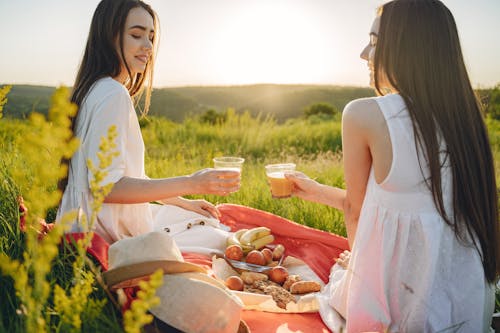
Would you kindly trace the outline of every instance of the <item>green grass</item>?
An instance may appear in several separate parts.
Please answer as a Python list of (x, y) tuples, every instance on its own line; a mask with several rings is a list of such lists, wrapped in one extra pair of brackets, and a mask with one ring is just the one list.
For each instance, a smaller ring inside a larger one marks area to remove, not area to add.
[(336, 121), (313, 123), (303, 120), (290, 121), (284, 125), (279, 125), (271, 120), (257, 120), (246, 115), (238, 116), (233, 115), (227, 123), (219, 126), (204, 125), (190, 119), (182, 124), (175, 124), (162, 119), (153, 119), (142, 128), (147, 150), (146, 169), (150, 177), (167, 177), (191, 173), (202, 168), (211, 167), (213, 156), (229, 155), (245, 157), (245, 161), (242, 174), (242, 183), (240, 191), (226, 197), (214, 196), (202, 196), (208, 200), (217, 203), (231, 202), (265, 210), (316, 228), (343, 234), (343, 216), (333, 209), (295, 199), (276, 200), (271, 198), (264, 174), (264, 164), (280, 162), (293, 162), (297, 164), (297, 168), (322, 182), (333, 185), (342, 186), (343, 178), (339, 151), (341, 147), (340, 124)]
[[(212, 157), (226, 155), (245, 157), (240, 191), (224, 197), (211, 195), (194, 197), (206, 199), (214, 203), (232, 203), (244, 205), (267, 211), (315, 228), (344, 235), (343, 215), (334, 209), (294, 198), (277, 200), (271, 198), (264, 174), (264, 166), (269, 163), (294, 162), (299, 170), (323, 183), (344, 187), (341, 157), (341, 145), (340, 122), (336, 119), (324, 121), (299, 119), (292, 119), (280, 125), (271, 119), (254, 118), (246, 114), (231, 114), (225, 124), (214, 126), (200, 123), (194, 119), (189, 119), (180, 124), (153, 117), (140, 121), (147, 150), (146, 171), (150, 177), (167, 177), (189, 174), (203, 168), (212, 167)], [(20, 190), (11, 178), (9, 170), (23, 162), (27, 180), (36, 177), (30, 166), (30, 156), (23, 156), (22, 149), (13, 144), (14, 138), (30, 130), (22, 120), (1, 119), (0, 124), (0, 189), (0, 250), (13, 258), (20, 258), (23, 250), (23, 236), (18, 229), (18, 215), (16, 198)], [(19, 307), (10, 277), (0, 276), (0, 332), (20, 332), (22, 326), (20, 316), (15, 312)], [(121, 332), (121, 315), (109, 301), (101, 314), (96, 314), (90, 309), (84, 313), (85, 322), (82, 332)], [(62, 250), (49, 277), (50, 281), (65, 286), (71, 285), (71, 255)], [(489, 120), (488, 124), (495, 157), (497, 180), (500, 172), (500, 121)], [(107, 299), (103, 289), (97, 284), (91, 298), (97, 300)]]

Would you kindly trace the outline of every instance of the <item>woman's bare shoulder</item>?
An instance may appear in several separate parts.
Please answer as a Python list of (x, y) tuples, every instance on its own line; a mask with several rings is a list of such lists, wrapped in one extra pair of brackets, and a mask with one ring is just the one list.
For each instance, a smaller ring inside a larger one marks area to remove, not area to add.
[(384, 117), (381, 113), (380, 108), (376, 100), (376, 97), (369, 97), (367, 98), (362, 98), (354, 100), (348, 103), (343, 110), (342, 119), (343, 122), (348, 122), (357, 124), (363, 127), (371, 127), (370, 125)]

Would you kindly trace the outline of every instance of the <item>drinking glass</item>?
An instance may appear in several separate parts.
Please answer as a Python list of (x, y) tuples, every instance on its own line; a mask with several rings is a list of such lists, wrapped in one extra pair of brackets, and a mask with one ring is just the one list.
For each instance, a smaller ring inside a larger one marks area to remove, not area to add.
[(219, 169), (237, 171), (241, 173), (243, 162), (244, 164), (244, 158), (238, 157), (234, 157), (224, 156), (222, 157), (217, 157), (213, 158), (214, 166), (215, 169)]
[(271, 193), (273, 198), (286, 198), (290, 197), (292, 192), (293, 186), (292, 182), (285, 178), (285, 173), (294, 171), (296, 166), (294, 163), (281, 163), (279, 164), (270, 164), (265, 166), (266, 174), (270, 187)]

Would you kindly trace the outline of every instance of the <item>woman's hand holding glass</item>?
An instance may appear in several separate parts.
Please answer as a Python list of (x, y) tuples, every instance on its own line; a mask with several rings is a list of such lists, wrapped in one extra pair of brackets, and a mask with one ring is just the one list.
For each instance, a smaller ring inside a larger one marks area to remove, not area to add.
[(301, 172), (296, 171), (294, 172), (286, 173), (284, 177), (293, 183), (292, 195), (308, 201), (317, 201), (317, 197), (319, 193), (320, 189), (322, 185), (316, 181), (310, 178), (305, 174)]
[(203, 169), (194, 173), (189, 176), (191, 179), (193, 184), (194, 192), (198, 194), (210, 194), (221, 195), (223, 196), (238, 191), (240, 187), (241, 173), (235, 170), (218, 169), (206, 168), (208, 169)]

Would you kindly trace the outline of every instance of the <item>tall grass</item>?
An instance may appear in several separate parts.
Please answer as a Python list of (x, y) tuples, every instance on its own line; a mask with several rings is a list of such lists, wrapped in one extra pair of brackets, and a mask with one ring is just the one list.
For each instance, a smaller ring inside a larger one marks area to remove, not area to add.
[[(68, 102), (69, 90), (62, 88), (56, 91), (52, 98), (48, 118), (34, 112), (26, 122), (0, 122), (1, 154), (2, 171), (0, 175), (1, 198), (0, 233), (0, 299), (0, 332), (69, 332), (122, 331), (121, 322), (116, 315), (117, 311), (103, 294), (104, 289), (94, 284), (99, 273), (91, 269), (85, 250), (92, 237), (90, 233), (70, 246), (62, 242), (62, 235), (72, 214), (66, 214), (46, 235), (39, 218), (47, 215), (48, 209), (59, 203), (60, 193), (55, 185), (65, 172), (60, 166), (61, 159), (70, 157), (77, 147), (77, 142), (71, 138), (69, 118), (76, 112), (76, 107)], [(114, 133), (111, 127), (107, 138), (101, 138), (99, 168), (89, 167), (92, 173), (91, 189), (94, 199), (92, 210), (97, 210), (111, 186), (93, 186), (107, 174), (103, 169), (112, 161)], [(124, 315), (126, 332), (140, 332), (132, 329), (150, 319), (141, 309), (140, 304), (135, 303), (134, 317), (136, 325), (127, 325), (127, 311)], [(20, 193), (24, 196), (29, 207), (28, 212), (24, 212), (22, 233), (17, 199)], [(0, 112), (4, 95), (0, 95)], [(149, 297), (138, 302), (149, 302)]]
[(225, 155), (245, 157), (245, 161), (242, 174), (242, 183), (239, 192), (224, 197), (207, 195), (202, 197), (214, 203), (236, 203), (268, 211), (309, 226), (345, 235), (342, 214), (332, 208), (303, 201), (295, 198), (277, 200), (271, 198), (264, 171), (264, 166), (269, 163), (286, 162), (293, 162), (297, 164), (297, 169), (324, 183), (343, 187), (343, 174), (340, 157), (341, 144), (340, 123), (334, 120), (319, 122), (310, 121), (303, 119), (294, 119), (281, 126), (271, 119), (252, 118), (247, 114), (241, 115), (230, 113), (227, 122), (216, 125), (203, 124), (192, 118), (181, 124), (175, 124), (163, 119), (153, 118), (143, 125), (143, 135), (147, 148), (146, 169), (150, 177), (167, 177), (188, 174), (200, 169), (212, 166), (212, 157)]

